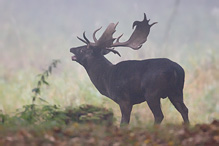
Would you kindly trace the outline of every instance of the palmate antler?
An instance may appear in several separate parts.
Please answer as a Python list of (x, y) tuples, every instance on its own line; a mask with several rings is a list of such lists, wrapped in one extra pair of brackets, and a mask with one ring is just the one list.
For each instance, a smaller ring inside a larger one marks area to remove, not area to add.
[(117, 47), (121, 46), (125, 47), (129, 47), (135, 50), (140, 49), (144, 42), (145, 43), (147, 39), (147, 37), (149, 34), (151, 26), (152, 26), (158, 22), (155, 22), (150, 25), (149, 24), (150, 19), (148, 20), (147, 21), (146, 15), (144, 12), (144, 17), (143, 21), (139, 22), (141, 21), (135, 21), (133, 24), (133, 30), (135, 26), (135, 29), (128, 41), (124, 42), (119, 42), (119, 40), (122, 36), (122, 35), (118, 37), (115, 43), (110, 46), (113, 47)]
[[(152, 26), (158, 22), (155, 22), (151, 24), (149, 24), (150, 18), (148, 21), (144, 12), (144, 17), (143, 21), (135, 21), (133, 24), (133, 29), (135, 28), (134, 32), (132, 34), (129, 39), (125, 42), (121, 42), (119, 41), (123, 34), (121, 35), (117, 38), (113, 38), (113, 34), (114, 34), (116, 30), (115, 30), (118, 23), (114, 24), (115, 23), (110, 23), (100, 38), (97, 40), (95, 35), (97, 34), (95, 33), (101, 29), (101, 27), (94, 31), (93, 36), (94, 43), (90, 42), (87, 38), (86, 39), (85, 32), (83, 34), (84, 40), (78, 37), (78, 39), (85, 43), (90, 47), (102, 49), (106, 49), (115, 53), (119, 55), (119, 53), (115, 50), (114, 50), (110, 48), (117, 47), (127, 47), (131, 48), (135, 50), (139, 49), (142, 47), (143, 43), (145, 43), (149, 34), (151, 26)], [(117, 41), (114, 43), (115, 39)]]

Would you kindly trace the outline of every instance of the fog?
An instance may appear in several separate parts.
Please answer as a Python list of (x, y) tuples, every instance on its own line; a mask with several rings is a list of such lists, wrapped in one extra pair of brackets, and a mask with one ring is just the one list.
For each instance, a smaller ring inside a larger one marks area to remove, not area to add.
[[(76, 36), (82, 37), (84, 30), (88, 38), (92, 41), (93, 31), (102, 26), (101, 32), (97, 32), (97, 37), (100, 36), (109, 23), (114, 23), (119, 22), (114, 37), (117, 37), (124, 32), (124, 34), (120, 41), (126, 41), (132, 33), (132, 25), (135, 20), (143, 21), (143, 14), (146, 13), (148, 19), (151, 19), (149, 23), (158, 22), (151, 29), (146, 43), (138, 51), (127, 48), (115, 48), (123, 57), (110, 53), (106, 56), (111, 62), (115, 64), (120, 61), (137, 59), (138, 60), (153, 58), (168, 58), (180, 64), (185, 69), (185, 75), (184, 100), (190, 111), (190, 115), (192, 123), (200, 123), (212, 121), (212, 119), (218, 119), (219, 107), (218, 97), (219, 93), (219, 59), (219, 0), (107, 0), (91, 0), (87, 1), (77, 0), (0, 0), (0, 110), (9, 113), (14, 111), (18, 108), (22, 107), (31, 103), (33, 94), (31, 91), (36, 86), (39, 74), (45, 71), (54, 58), (62, 61), (48, 79), (50, 86), (42, 86), (41, 94), (42, 98), (52, 104), (64, 106), (72, 106), (84, 104), (93, 104), (111, 108), (113, 109), (116, 117), (120, 116), (119, 107), (107, 98), (103, 98), (91, 83), (85, 70), (78, 63), (72, 62), (71, 57), (70, 48), (84, 45), (84, 43), (78, 40)], [(167, 121), (175, 123), (183, 120), (168, 100), (162, 100), (162, 105)], [(145, 111), (146, 105), (142, 104), (135, 108), (133, 114), (137, 116), (142, 117), (142, 121), (153, 119), (151, 113)], [(133, 115), (133, 121), (137, 121)], [(178, 118), (174, 117), (178, 114)]]
[(132, 32), (132, 23), (136, 20), (143, 20), (143, 13), (146, 13), (151, 22), (159, 22), (153, 26), (149, 35), (148, 40), (138, 52), (127, 48), (116, 48), (123, 56), (121, 59), (113, 54), (108, 55), (112, 62), (117, 62), (126, 59), (142, 59), (154, 57), (167, 57), (183, 63), (188, 64), (188, 58), (195, 58), (195, 60), (212, 60), (212, 58), (218, 58), (219, 18), (219, 0), (134, 0), (110, 0), (106, 1), (98, 0), (83, 1), (79, 0), (36, 0), (0, 0), (0, 55), (1, 65), (11, 68), (30, 67), (28, 66), (38, 67), (43, 65), (54, 59), (61, 59), (64, 63), (71, 63), (69, 48), (84, 45), (75, 36), (82, 36), (84, 30), (91, 41), (93, 31), (103, 25), (103, 29), (96, 35), (99, 36), (110, 22), (119, 23), (115, 37), (123, 33), (125, 34), (121, 40), (124, 41), (129, 37)]

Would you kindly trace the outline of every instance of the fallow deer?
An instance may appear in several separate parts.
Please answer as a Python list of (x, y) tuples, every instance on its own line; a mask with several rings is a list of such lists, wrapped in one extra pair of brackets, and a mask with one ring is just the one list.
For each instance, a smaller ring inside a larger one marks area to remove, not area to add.
[(128, 40), (124, 42), (119, 42), (122, 35), (117, 38), (113, 38), (113, 37), (117, 24), (111, 23), (98, 40), (95, 35), (101, 28), (94, 31), (93, 36), (94, 42), (89, 41), (85, 35), (85, 31), (83, 34), (83, 39), (78, 37), (78, 39), (85, 43), (86, 45), (69, 49), (73, 53), (72, 60), (77, 62), (83, 66), (87, 72), (93, 84), (101, 94), (111, 99), (119, 105), (122, 115), (121, 124), (128, 124), (130, 120), (130, 115), (134, 104), (138, 104), (146, 101), (154, 116), (155, 124), (160, 124), (164, 117), (161, 108), (160, 99), (168, 97), (171, 102), (180, 113), (185, 123), (189, 123), (188, 114), (188, 109), (183, 101), (184, 71), (182, 67), (169, 59), (163, 58), (140, 60), (129, 60), (120, 62), (114, 65), (107, 59), (103, 56), (111, 52), (120, 55), (119, 52), (114, 49), (116, 47), (128, 47), (138, 51), (146, 41), (151, 27), (158, 22), (150, 24), (146, 17), (145, 13), (143, 21), (135, 21), (133, 24), (133, 32)]

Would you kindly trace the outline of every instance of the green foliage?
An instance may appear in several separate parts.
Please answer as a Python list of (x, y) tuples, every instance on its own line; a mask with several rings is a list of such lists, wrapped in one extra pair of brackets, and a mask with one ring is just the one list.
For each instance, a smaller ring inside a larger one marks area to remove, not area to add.
[[(3, 114), (3, 112), (0, 113), (0, 124), (3, 126), (15, 127), (26, 126), (33, 126), (37, 125), (41, 126), (64, 125), (76, 122), (81, 123), (85, 123), (90, 122), (98, 124), (112, 124), (113, 122), (113, 112), (106, 109), (90, 105), (82, 105), (78, 107), (74, 107), (70, 106), (63, 109), (56, 105), (52, 105), (42, 98), (41, 97), (41, 90), (43, 86), (44, 85), (48, 86), (49, 84), (48, 80), (47, 82), (48, 77), (52, 74), (53, 67), (54, 69), (60, 61), (59, 60), (55, 60), (47, 67), (49, 68), (42, 73), (38, 75), (39, 79), (37, 82), (37, 86), (31, 90), (34, 94), (32, 97), (32, 104), (29, 104), (25, 105), (21, 108), (17, 109), (15, 115), (11, 116), (7, 115), (8, 114)], [(38, 99), (44, 103), (39, 105), (35, 104), (36, 99)]]
[(77, 108), (73, 108), (69, 107), (66, 108), (66, 114), (69, 118), (70, 116), (70, 121), (73, 121), (81, 123), (85, 123), (90, 122), (98, 124), (106, 123), (108, 124), (112, 124), (113, 122), (113, 112), (104, 108), (98, 107), (91, 105), (82, 105)]
[(78, 107), (67, 107), (63, 109), (56, 105), (39, 105), (32, 104), (28, 105), (24, 105), (22, 109), (17, 109), (17, 113), (13, 116), (10, 116), (6, 114), (0, 114), (0, 125), (5, 126), (13, 127), (32, 126), (55, 126), (53, 125), (59, 126), (68, 125), (75, 122), (80, 123), (87, 123), (106, 124), (111, 125), (113, 122), (113, 112), (104, 108), (90, 105), (82, 105)]
[(37, 98), (42, 101), (44, 102), (48, 102), (47, 101), (40, 97), (41, 89), (43, 84), (48, 86), (49, 84), (47, 80), (47, 79), (52, 73), (53, 68), (56, 68), (58, 63), (60, 63), (60, 60), (53, 60), (53, 62), (49, 65), (47, 70), (46, 70), (42, 73), (38, 75), (39, 79), (37, 83), (37, 86), (36, 87), (32, 89), (32, 91), (34, 94), (32, 97), (32, 102), (34, 105), (34, 101), (35, 102)]

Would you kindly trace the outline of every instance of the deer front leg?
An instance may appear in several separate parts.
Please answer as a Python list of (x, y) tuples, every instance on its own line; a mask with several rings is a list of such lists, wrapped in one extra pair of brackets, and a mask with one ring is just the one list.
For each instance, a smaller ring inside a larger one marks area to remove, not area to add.
[(129, 124), (130, 118), (131, 113), (133, 105), (129, 104), (131, 103), (124, 102), (123, 102), (119, 103), (119, 104), (122, 116), (121, 120), (120, 125), (121, 126)]

